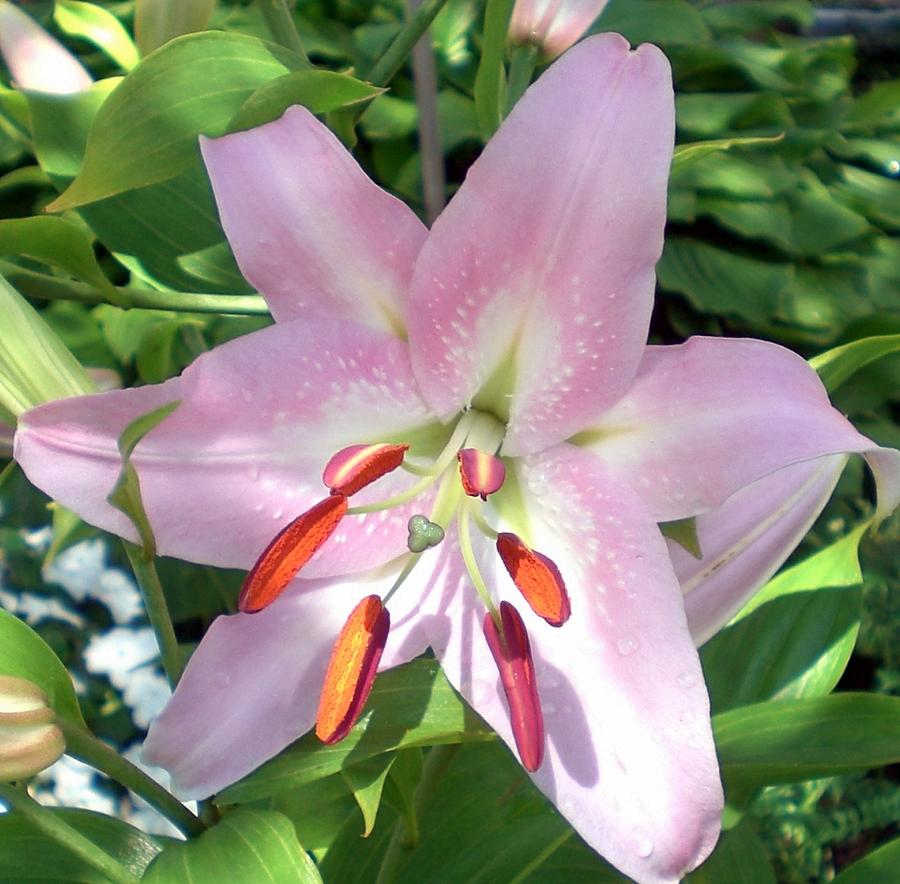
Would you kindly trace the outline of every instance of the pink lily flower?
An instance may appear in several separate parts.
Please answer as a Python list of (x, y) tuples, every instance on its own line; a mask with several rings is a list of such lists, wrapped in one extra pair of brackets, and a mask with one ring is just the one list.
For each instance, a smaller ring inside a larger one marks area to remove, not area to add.
[(25, 12), (6, 0), (0, 0), (0, 51), (18, 89), (59, 94), (75, 93), (89, 88), (93, 81), (88, 72), (68, 50), (42, 28)]
[(512, 42), (519, 44), (532, 44), (540, 48), (547, 60), (555, 58), (577, 42), (598, 17), (607, 4), (609, 0), (516, 0), (510, 21), (509, 34)]
[[(430, 233), (407, 207), (372, 183), (335, 137), (302, 107), (261, 128), (201, 142), (223, 225), (245, 276), (267, 299), (277, 324), (205, 353), (179, 377), (155, 386), (48, 403), (20, 417), (15, 455), (33, 482), (95, 525), (134, 539), (132, 527), (105, 499), (120, 469), (115, 439), (131, 419), (175, 399), (182, 405), (140, 443), (133, 458), (161, 553), (250, 572), (242, 598), (244, 612), (215, 620), (146, 742), (145, 757), (169, 769), (181, 796), (202, 798), (242, 777), (314, 725), (326, 742), (340, 737), (359, 712), (375, 670), (398, 665), (432, 647), (451, 683), (522, 759), (537, 785), (590, 844), (636, 882), (674, 882), (708, 856), (717, 839), (723, 801), (697, 644), (716, 631), (788, 556), (828, 498), (848, 452), (864, 454), (879, 481), (879, 514), (889, 512), (900, 499), (900, 453), (876, 447), (831, 406), (820, 381), (804, 360), (784, 348), (762, 341), (697, 337), (679, 346), (646, 346), (674, 136), (670, 66), (658, 48), (605, 34), (582, 42), (553, 65), (516, 105)], [(667, 546), (657, 523), (698, 516), (702, 561)], [(444, 542), (420, 554), (408, 552), (408, 521), (441, 525)], [(333, 650), (355, 675), (349, 684), (329, 661)]]

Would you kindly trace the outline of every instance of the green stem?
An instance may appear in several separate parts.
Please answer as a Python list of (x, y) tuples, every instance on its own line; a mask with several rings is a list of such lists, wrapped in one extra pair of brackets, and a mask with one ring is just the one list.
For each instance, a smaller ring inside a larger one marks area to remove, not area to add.
[(107, 746), (84, 728), (58, 718), (57, 722), (64, 732), (67, 753), (103, 773), (124, 786), (143, 799), (158, 811), (187, 836), (200, 835), (206, 829), (202, 821), (166, 790), (139, 768)]
[(183, 669), (181, 654), (163, 590), (152, 558), (148, 558), (141, 547), (123, 539), (123, 544), (142, 594), (149, 619), (157, 639), (163, 666), (170, 685), (174, 690)]
[(285, 0), (256, 0), (274, 41), (295, 53), (308, 65), (312, 66), (305, 51), (293, 20), (292, 12)]
[(110, 881), (125, 884), (139, 884), (139, 878), (131, 873), (127, 868), (67, 823), (56, 814), (35, 801), (26, 791), (7, 784), (0, 783), (0, 799), (45, 834), (89, 865)]
[[(265, 315), (269, 312), (265, 301), (257, 295), (239, 295), (177, 292), (128, 287), (119, 289), (130, 299), (132, 307), (202, 313), (217, 313), (247, 315)], [(109, 303), (99, 290), (90, 285), (28, 270), (7, 262), (0, 262), (0, 272), (8, 281), (25, 295), (43, 300), (71, 300), (86, 303)]]
[[(434, 794), (438, 784), (453, 760), (459, 748), (459, 744), (434, 746), (430, 749), (423, 765), (422, 776), (413, 796), (413, 812), (417, 820)], [(405, 821), (401, 818), (397, 823), (383, 858), (375, 884), (393, 884), (408, 859), (411, 851), (417, 844), (416, 832), (410, 832)]]
[(411, 16), (401, 31), (376, 62), (369, 73), (368, 80), (375, 85), (386, 86), (401, 68), (416, 43), (425, 32), (445, 4), (447, 0), (424, 0)]
[(539, 51), (537, 47), (531, 44), (526, 44), (515, 48), (512, 54), (510, 64), (508, 76), (506, 98), (506, 116), (510, 112), (529, 86), (539, 57)]

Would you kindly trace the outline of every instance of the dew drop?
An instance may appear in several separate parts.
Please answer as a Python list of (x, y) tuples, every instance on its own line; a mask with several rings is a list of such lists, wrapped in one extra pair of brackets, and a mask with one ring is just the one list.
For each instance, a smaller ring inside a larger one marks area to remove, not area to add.
[(277, 520), (283, 517), (283, 511), (282, 509), (278, 509), (273, 512), (272, 516), (273, 520)]
[(677, 682), (679, 686), (686, 689), (694, 686), (697, 681), (696, 676), (690, 672), (682, 672), (677, 678)]
[(639, 839), (636, 848), (636, 852), (639, 858), (647, 858), (653, 853), (654, 845), (651, 839), (643, 837)]
[(634, 636), (627, 636), (618, 640), (617, 645), (618, 653), (623, 656), (628, 656), (634, 653), (639, 647), (639, 642)]

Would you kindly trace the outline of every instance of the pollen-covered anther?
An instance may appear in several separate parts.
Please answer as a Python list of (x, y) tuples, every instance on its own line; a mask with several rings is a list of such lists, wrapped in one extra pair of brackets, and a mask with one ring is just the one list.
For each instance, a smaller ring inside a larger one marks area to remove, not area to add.
[(335, 642), (323, 685), (316, 721), (316, 734), (323, 743), (331, 745), (344, 738), (360, 716), (372, 687), (389, 631), (390, 615), (379, 596), (371, 595), (362, 599), (354, 608)]
[(345, 494), (337, 493), (326, 498), (296, 518), (277, 534), (261, 555), (245, 579), (238, 601), (239, 610), (245, 613), (256, 613), (274, 602), (300, 570), (332, 535), (349, 507)]
[(496, 543), (498, 552), (511, 578), (533, 611), (553, 626), (561, 626), (569, 617), (571, 612), (569, 599), (563, 578), (556, 564), (546, 556), (532, 549), (513, 533), (499, 533)]
[(503, 485), (505, 478), (505, 468), (500, 458), (492, 454), (472, 448), (466, 448), (459, 451), (457, 456), (460, 467), (460, 474), (463, 487), (466, 494), (473, 497), (479, 496), (484, 500), (491, 494), (499, 490)]
[(339, 493), (350, 496), (400, 466), (410, 445), (400, 444), (379, 443), (368, 445), (363, 444), (350, 446), (341, 450), (331, 457), (323, 471), (323, 481), (333, 494)]
[(502, 684), (507, 700), (513, 734), (521, 762), (528, 771), (535, 772), (542, 764), (544, 752), (544, 727), (533, 662), (528, 635), (520, 615), (512, 605), (505, 601), (500, 603), (500, 616), (501, 624), (499, 629), (490, 612), (486, 614), (483, 626), (484, 634), (499, 671)]

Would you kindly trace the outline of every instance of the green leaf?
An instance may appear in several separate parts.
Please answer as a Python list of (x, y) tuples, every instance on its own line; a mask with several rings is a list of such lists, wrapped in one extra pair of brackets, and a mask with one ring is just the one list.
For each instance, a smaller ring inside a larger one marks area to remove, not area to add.
[(611, 31), (622, 34), (635, 46), (644, 42), (650, 42), (665, 46), (673, 44), (693, 44), (702, 43), (710, 39), (711, 34), (701, 14), (686, 0), (611, 0), (589, 32), (594, 33)]
[(95, 4), (78, 0), (55, 0), (54, 20), (63, 32), (71, 36), (85, 39), (99, 48), (124, 70), (128, 71), (136, 65), (139, 61), (137, 48), (125, 28), (111, 12)]
[(867, 856), (853, 863), (833, 879), (833, 884), (896, 884), (898, 867), (900, 869), (900, 837), (895, 839), (883, 845)]
[(683, 171), (696, 162), (706, 156), (730, 150), (735, 147), (745, 147), (759, 145), (766, 145), (770, 146), (779, 142), (784, 138), (783, 134), (772, 136), (737, 137), (695, 142), (678, 145), (674, 151), (671, 170), (673, 176), (680, 175)]
[(777, 132), (792, 129), (795, 124), (787, 103), (783, 97), (771, 93), (745, 92), (722, 93), (716, 92), (698, 92), (694, 93), (677, 93), (676, 98), (676, 116), (678, 130), (692, 142), (696, 139), (714, 139), (724, 133), (733, 130), (752, 130), (769, 129)]
[(712, 29), (718, 34), (740, 34), (772, 27), (780, 22), (790, 23), (801, 29), (806, 29), (814, 20), (814, 10), (811, 4), (805, 0), (736, 0), (727, 4), (703, 8), (703, 16)]
[(277, 812), (241, 809), (229, 814), (218, 824), (190, 842), (171, 845), (155, 858), (142, 879), (147, 884), (260, 884), (320, 884), (321, 879), (313, 862), (298, 842), (293, 826), (288, 818)]
[(363, 816), (365, 825), (362, 835), (367, 838), (374, 827), (387, 777), (396, 759), (396, 755), (381, 755), (360, 764), (349, 766), (341, 772)]
[(385, 673), (376, 680), (366, 712), (344, 740), (332, 746), (325, 746), (312, 734), (305, 736), (247, 777), (220, 793), (217, 800), (225, 804), (250, 802), (336, 773), (346, 766), (398, 748), (495, 739), (493, 733), (461, 700), (447, 681), (435, 659), (420, 659)]
[(852, 653), (858, 633), (861, 601), (858, 586), (862, 580), (858, 559), (858, 544), (868, 525), (864, 524), (842, 539), (775, 577), (745, 607), (730, 626), (720, 632), (703, 647), (701, 655), (713, 709), (717, 712), (765, 700), (822, 696), (831, 691), (837, 683)]
[(216, 4), (216, 0), (137, 0), (135, 7), (135, 21), (134, 26), (137, 44), (142, 55), (146, 55), (171, 40), (182, 35), (203, 30), (207, 25)]
[(474, 96), (478, 121), (485, 139), (489, 138), (496, 130), (502, 120), (506, 101), (504, 55), (509, 23), (515, 0), (487, 0), (485, 12), (482, 46), (482, 54), (474, 84)]
[(713, 725), (723, 778), (727, 788), (740, 790), (768, 784), (793, 782), (875, 768), (900, 761), (900, 698), (882, 695), (855, 693), (840, 693), (824, 697), (771, 701), (726, 711), (714, 717)]
[(3, 319), (0, 329), (0, 407), (17, 416), (26, 410), (49, 400), (93, 392), (93, 385), (82, 367), (42, 317), (4, 278), (0, 275), (0, 315)]
[(810, 364), (818, 373), (829, 392), (833, 392), (851, 377), (858, 370), (884, 356), (900, 351), (900, 334), (867, 337), (836, 347), (809, 360)]
[(84, 726), (84, 720), (81, 713), (70, 676), (61, 662), (41, 637), (22, 621), (0, 608), (0, 674), (16, 676), (30, 680), (39, 686), (47, 695), (50, 704), (60, 717), (75, 725)]
[(120, 510), (132, 521), (139, 534), (145, 557), (151, 560), (156, 554), (156, 542), (142, 500), (138, 474), (130, 459), (135, 448), (140, 441), (166, 418), (180, 405), (180, 401), (173, 401), (137, 418), (126, 427), (118, 439), (118, 447), (122, 461), (122, 468), (114, 488), (107, 498), (110, 504)]
[(228, 132), (252, 128), (279, 118), (287, 108), (293, 105), (303, 105), (315, 114), (322, 114), (370, 100), (385, 90), (345, 74), (322, 70), (303, 70), (286, 74), (262, 85), (246, 100), (228, 126)]
[[(68, 851), (17, 813), (0, 814), (0, 843), (4, 844), (0, 856), (0, 884), (17, 884), (27, 881), (55, 884), (59, 882), (76, 882), (80, 884), (108, 884), (108, 879), (78, 857)], [(81, 833), (138, 877), (169, 840), (148, 835), (120, 820), (92, 811), (67, 808), (47, 808), (46, 812), (53, 814)]]
[(188, 169), (197, 158), (197, 135), (222, 135), (237, 107), (261, 85), (304, 65), (296, 56), (282, 48), (245, 35), (220, 32), (205, 32), (178, 38), (148, 57), (129, 73), (98, 111), (88, 136), (83, 167), (69, 188), (47, 209), (57, 211), (94, 202), (128, 191), (168, 180)]
[(30, 217), (0, 220), (0, 255), (23, 255), (63, 269), (72, 275), (94, 286), (112, 303), (126, 306), (125, 300), (108, 279), (97, 262), (89, 236), (84, 228), (64, 218), (49, 216)]
[(683, 519), (662, 523), (659, 526), (662, 535), (676, 542), (696, 559), (701, 559), (702, 555), (697, 530), (696, 516)]
[(776, 884), (776, 878), (763, 843), (748, 822), (743, 821), (722, 836), (713, 853), (699, 868), (684, 879), (685, 884), (719, 884), (726, 881), (730, 884)]

